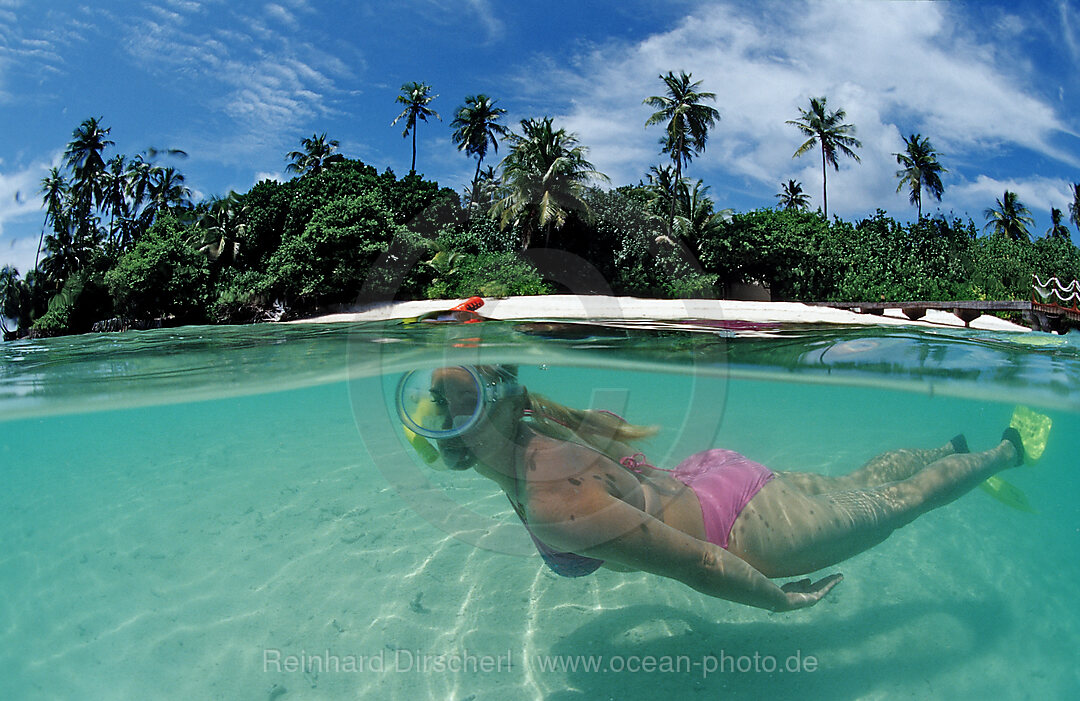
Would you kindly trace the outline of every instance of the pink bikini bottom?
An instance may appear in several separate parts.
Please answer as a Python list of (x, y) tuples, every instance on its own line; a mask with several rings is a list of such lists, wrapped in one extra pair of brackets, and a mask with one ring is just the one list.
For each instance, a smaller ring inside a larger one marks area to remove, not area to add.
[(711, 449), (690, 456), (671, 471), (671, 475), (694, 491), (701, 505), (707, 540), (726, 549), (734, 522), (747, 504), (775, 475), (771, 470), (733, 451), (721, 449)]

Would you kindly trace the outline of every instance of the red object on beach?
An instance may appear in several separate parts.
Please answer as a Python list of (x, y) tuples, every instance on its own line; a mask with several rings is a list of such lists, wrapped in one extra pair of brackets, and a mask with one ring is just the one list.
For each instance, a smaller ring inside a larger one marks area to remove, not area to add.
[(453, 307), (450, 311), (459, 313), (467, 316), (467, 318), (457, 318), (463, 323), (477, 323), (485, 320), (474, 311), (484, 305), (483, 299), (478, 296), (474, 296)]
[(487, 320), (474, 311), (484, 305), (483, 299), (478, 296), (474, 296), (455, 306), (450, 309), (427, 312), (414, 319), (404, 321), (404, 323), (414, 323), (418, 322), (429, 323), (457, 322), (462, 323), (476, 323)]
[(451, 308), (451, 311), (474, 311), (484, 305), (484, 302), (482, 298), (478, 296), (474, 296)]

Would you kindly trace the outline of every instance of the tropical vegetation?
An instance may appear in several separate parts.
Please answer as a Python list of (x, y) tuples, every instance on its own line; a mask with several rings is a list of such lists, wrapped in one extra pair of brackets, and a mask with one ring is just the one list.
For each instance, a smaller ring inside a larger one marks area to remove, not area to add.
[(944, 190), (940, 175), (947, 172), (938, 161), (938, 155), (928, 139), (918, 133), (904, 138), (906, 152), (894, 154), (899, 165), (904, 167), (895, 174), (900, 181), (897, 187), (898, 193), (906, 186), (910, 189), (909, 201), (917, 207), (918, 218), (922, 218), (922, 195), (924, 190), (939, 201), (941, 200)]
[(493, 152), (497, 152), (499, 138), (509, 136), (509, 130), (498, 122), (507, 111), (495, 106), (495, 100), (483, 94), (466, 97), (463, 105), (459, 107), (451, 124), (454, 130), (452, 137), (454, 143), (467, 154), (477, 158), (477, 164), (469, 199), (470, 204), (476, 205), (480, 197), (480, 188), (481, 166), (490, 146)]
[(861, 143), (855, 137), (856, 128), (852, 125), (843, 123), (847, 113), (841, 108), (830, 112), (827, 108), (827, 97), (810, 97), (810, 110), (799, 108), (800, 118), (793, 120), (787, 120), (787, 124), (795, 126), (808, 139), (793, 153), (793, 158), (801, 156), (818, 146), (821, 153), (822, 165), (822, 199), (824, 215), (828, 220), (827, 195), (827, 165), (832, 165), (834, 169), (839, 170), (837, 155), (845, 155), (858, 162), (860, 159), (853, 149), (861, 147)]
[(987, 222), (984, 228), (990, 230), (996, 235), (1015, 241), (1027, 241), (1031, 238), (1028, 227), (1034, 223), (1029, 210), (1019, 201), (1017, 193), (1006, 190), (1002, 198), (997, 199), (995, 206), (986, 209), (984, 213)]
[(340, 145), (339, 141), (327, 138), (326, 132), (320, 135), (314, 133), (311, 138), (305, 138), (301, 140), (302, 150), (291, 151), (287, 157), (291, 161), (286, 167), (286, 171), (303, 175), (307, 173), (318, 173), (331, 163), (343, 160), (344, 156), (336, 152)]
[[(646, 97), (643, 103), (657, 110), (646, 120), (646, 126), (665, 123), (665, 135), (660, 139), (661, 153), (670, 154), (675, 170), (673, 182), (681, 181), (683, 167), (689, 164), (695, 154), (700, 155), (706, 146), (708, 131), (721, 117), (715, 108), (702, 103), (716, 99), (715, 93), (700, 91), (701, 81), (692, 82), (691, 74), (682, 71), (677, 77), (672, 71), (660, 76), (666, 87), (666, 95)], [(672, 234), (674, 225), (674, 197), (669, 206), (668, 233)]]
[(521, 250), (529, 249), (535, 232), (544, 231), (545, 246), (550, 245), (552, 234), (564, 227), (572, 214), (588, 221), (589, 209), (582, 197), (589, 181), (607, 180), (586, 158), (587, 149), (580, 144), (575, 134), (554, 127), (552, 117), (521, 120), (521, 134), (510, 133), (511, 150), (501, 163), (503, 197), (496, 202), (493, 211), (504, 227), (513, 226), (522, 231)]
[(414, 82), (403, 84), (401, 94), (397, 96), (396, 101), (404, 105), (404, 110), (392, 121), (391, 126), (396, 125), (400, 120), (405, 119), (405, 128), (402, 133), (403, 138), (412, 134), (412, 157), (410, 169), (410, 174), (415, 173), (416, 157), (416, 141), (417, 119), (425, 122), (432, 116), (441, 120), (440, 115), (428, 106), (438, 95), (431, 95), (431, 87), (424, 83)]
[[(972, 220), (923, 212), (926, 196), (941, 200), (945, 168), (927, 136), (910, 134), (896, 157), (898, 193), (906, 190), (918, 216), (911, 223), (895, 220), (882, 211), (853, 222), (827, 217), (827, 168), (861, 147), (843, 109), (829, 109), (825, 97), (814, 97), (792, 122), (806, 138), (793, 157), (819, 149), (822, 161), (822, 207), (814, 211), (800, 181), (783, 181), (774, 206), (739, 213), (719, 205), (705, 182), (685, 177), (685, 168), (702, 152), (721, 115), (707, 103), (716, 98), (685, 72), (660, 75), (666, 92), (643, 101), (654, 110), (645, 125), (664, 125), (661, 150), (671, 161), (653, 165), (637, 184), (609, 187), (577, 136), (548, 116), (522, 119), (513, 131), (501, 122), (506, 113), (488, 94), (468, 95), (454, 112), (450, 139), (477, 164), (464, 197), (415, 173), (416, 123), (434, 115), (430, 85), (408, 82), (398, 98), (406, 135), (414, 137), (411, 172), (402, 178), (341, 154), (339, 141), (315, 132), (285, 156), (290, 181), (263, 180), (247, 191), (198, 200), (173, 162), (186, 155), (174, 149), (146, 149), (131, 157), (115, 151), (114, 136), (101, 118), (85, 119), (74, 131), (61, 162), (41, 180), (43, 222), (35, 264), (24, 276), (10, 266), (0, 269), (0, 329), (7, 338), (187, 323), (231, 323), (297, 317), (348, 306), (360, 299), (398, 299), (537, 294), (559, 291), (665, 297), (726, 296), (739, 284), (761, 285), (776, 300), (841, 301), (940, 299), (1027, 299), (1033, 274), (1080, 279), (1080, 250), (1072, 244), (1065, 218), (1080, 230), (1080, 183), (1065, 211), (1053, 207), (1047, 235), (1032, 238), (1032, 216), (1015, 191), (1008, 191), (984, 212), (982, 231)], [(502, 145), (505, 154), (495, 166), (489, 162)], [(578, 274), (569, 282), (564, 273), (575, 266)]]
[(804, 210), (809, 209), (809, 195), (803, 191), (802, 184), (792, 178), (786, 183), (782, 184), (781, 190), (775, 197), (780, 200), (777, 206), (782, 209), (788, 210), (791, 209)]

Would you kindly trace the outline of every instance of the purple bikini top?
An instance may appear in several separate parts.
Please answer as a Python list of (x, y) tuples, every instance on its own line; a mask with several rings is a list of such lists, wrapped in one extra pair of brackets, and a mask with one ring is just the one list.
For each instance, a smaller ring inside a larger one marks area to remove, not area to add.
[(547, 566), (558, 575), (565, 577), (581, 577), (592, 573), (603, 565), (603, 560), (596, 559), (570, 552), (557, 551), (540, 540), (531, 530), (519, 505), (510, 500), (513, 507), (526, 529)]

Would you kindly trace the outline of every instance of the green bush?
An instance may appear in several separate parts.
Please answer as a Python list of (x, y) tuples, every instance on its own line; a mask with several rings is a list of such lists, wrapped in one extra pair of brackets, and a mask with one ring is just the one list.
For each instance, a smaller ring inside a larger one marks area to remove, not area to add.
[(835, 291), (837, 279), (836, 239), (850, 233), (850, 225), (842, 223), (830, 226), (819, 214), (795, 210), (760, 209), (735, 215), (718, 229), (716, 233), (701, 241), (701, 260), (704, 270), (729, 283), (764, 282), (770, 289), (774, 300), (826, 299)]
[(497, 221), (487, 216), (476, 216), (466, 223), (441, 227), (435, 239), (435, 245), (440, 250), (453, 251), (472, 254), (513, 252), (517, 250), (520, 240), (520, 233), (512, 227), (502, 229)]
[(280, 245), (283, 232), (290, 213), (290, 205), (296, 189), (295, 181), (284, 183), (266, 180), (257, 184), (247, 193), (241, 196), (239, 207), (243, 224), (240, 230), (239, 240), (240, 246), (236, 257), (235, 266), (241, 270), (264, 270), (270, 257)]
[(40, 338), (58, 336), (77, 332), (73, 327), (76, 305), (84, 287), (84, 274), (77, 273), (70, 276), (64, 286), (49, 302), (47, 312), (33, 323), (30, 329), (31, 336)]
[(663, 219), (652, 212), (649, 195), (642, 187), (622, 187), (608, 191), (592, 188), (585, 198), (592, 214), (592, 223), (580, 223), (569, 248), (595, 266), (615, 294), (680, 298), (712, 295), (717, 275), (703, 271), (693, 255), (680, 245), (674, 246), (663, 239), (666, 229)]
[(426, 289), (426, 296), (430, 299), (456, 298), (477, 295), (488, 297), (549, 294), (552, 290), (533, 265), (515, 253), (489, 253), (483, 254), (449, 253), (444, 252), (441, 260), (436, 256), (437, 277)]
[(293, 305), (302, 307), (352, 302), (360, 291), (372, 264), (380, 254), (386, 250), (396, 230), (390, 213), (376, 192), (369, 191), (356, 195), (346, 196), (325, 204), (317, 210), (301, 233), (286, 237), (267, 265), (264, 287), (257, 291), (272, 297), (284, 297)]
[(969, 221), (966, 225), (956, 218), (951, 222), (942, 217), (926, 218), (909, 225), (898, 223), (879, 210), (874, 217), (861, 221), (851, 230), (836, 240), (837, 252), (835, 267), (838, 273), (836, 289), (828, 298), (837, 301), (897, 301), (965, 299), (971, 296), (970, 272), (973, 265), (973, 248), (976, 237), (974, 225)]
[(971, 278), (972, 292), (976, 299), (1028, 299), (1031, 295), (1032, 275), (1037, 267), (1034, 245), (1027, 241), (1017, 241), (998, 235), (990, 235), (979, 238), (976, 243)]
[(170, 214), (160, 217), (131, 251), (122, 256), (116, 266), (105, 274), (105, 282), (113, 298), (116, 310), (120, 315), (134, 319), (148, 319), (171, 316), (183, 321), (195, 321), (204, 318), (209, 288), (209, 268), (205, 258), (184, 241), (185, 228)]
[(269, 287), (265, 274), (254, 270), (239, 272), (232, 269), (225, 269), (218, 281), (217, 289), (213, 292), (207, 315), (209, 319), (220, 323), (251, 322), (261, 317), (264, 312), (271, 307), (273, 301), (263, 291)]

